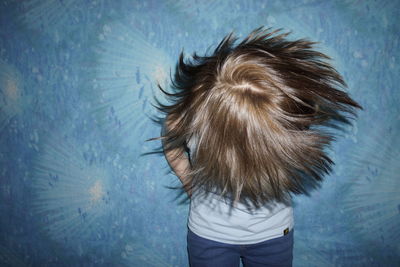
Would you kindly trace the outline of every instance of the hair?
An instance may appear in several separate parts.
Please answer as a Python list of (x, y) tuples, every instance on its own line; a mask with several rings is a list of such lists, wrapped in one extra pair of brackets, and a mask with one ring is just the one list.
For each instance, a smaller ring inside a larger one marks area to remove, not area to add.
[(260, 27), (251, 32), (243, 41), (236, 45), (237, 38), (231, 33), (224, 37), (211, 55), (200, 56), (194, 53), (192, 60), (185, 60), (182, 50), (171, 85), (173, 92), (168, 92), (158, 85), (159, 89), (166, 94), (171, 104), (166, 106), (158, 102), (159, 109), (167, 115), (165, 131), (161, 137), (165, 152), (187, 147), (187, 143), (192, 137), (196, 142), (196, 149), (191, 154), (191, 167), (187, 174), (187, 179), (182, 188), (217, 193), (234, 202), (239, 202), (258, 206), (271, 200), (284, 201), (290, 199), (290, 193), (307, 193), (307, 184), (318, 184), (326, 174), (330, 174), (334, 163), (324, 151), (335, 138), (327, 129), (331, 127), (338, 128), (333, 121), (350, 124), (348, 114), (356, 116), (355, 108), (363, 109), (359, 104), (352, 100), (344, 90), (346, 85), (339, 73), (328, 63), (329, 57), (313, 49), (315, 43), (304, 39), (292, 41), (285, 39), (291, 33), (280, 33), (281, 29), (273, 30)]

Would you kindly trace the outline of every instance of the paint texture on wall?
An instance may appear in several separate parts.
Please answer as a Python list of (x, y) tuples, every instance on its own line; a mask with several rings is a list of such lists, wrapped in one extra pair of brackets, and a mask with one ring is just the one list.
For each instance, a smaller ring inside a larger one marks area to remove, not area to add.
[(329, 154), (336, 163), (334, 171), (311, 196), (295, 196), (295, 230), (294, 266), (397, 266), (400, 261), (400, 166), (398, 162), (400, 155), (400, 92), (399, 88), (400, 32), (398, 21), (400, 6), (399, 1), (257, 1), (182, 1), (116, 1), (36, 0), (18, 1), (4, 0), (0, 5), (0, 266), (187, 266), (186, 238), (187, 204), (179, 204), (178, 192), (166, 187), (179, 185), (162, 155), (150, 153), (160, 148), (160, 143), (144, 141), (160, 134), (160, 127), (150, 119), (158, 114), (154, 106), (153, 95), (163, 100), (157, 89), (157, 82), (167, 88), (179, 54), (183, 48), (186, 55), (209, 52), (226, 34), (234, 30), (240, 38), (261, 25), (293, 31), (291, 38), (307, 38), (319, 42), (318, 48), (333, 58), (332, 64), (342, 73), (348, 85), (348, 93), (364, 107), (357, 121), (342, 132)]

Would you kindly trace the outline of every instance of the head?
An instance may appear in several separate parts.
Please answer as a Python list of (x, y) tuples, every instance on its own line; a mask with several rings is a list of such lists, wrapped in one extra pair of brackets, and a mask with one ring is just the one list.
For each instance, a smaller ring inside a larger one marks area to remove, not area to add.
[(192, 60), (185, 62), (183, 53), (181, 53), (172, 84), (174, 93), (167, 93), (172, 102), (170, 106), (161, 106), (161, 110), (168, 114), (168, 120), (172, 121), (163, 136), (166, 150), (184, 146), (192, 137), (196, 142), (196, 149), (192, 153), (192, 168), (188, 174), (189, 182), (184, 186), (218, 193), (233, 201), (258, 205), (272, 200), (281, 201), (289, 200), (290, 193), (307, 193), (306, 185), (317, 184), (330, 171), (333, 163), (324, 150), (335, 138), (324, 128), (336, 126), (334, 122), (350, 123), (345, 114), (356, 115), (353, 108), (362, 108), (343, 90), (346, 86), (341, 76), (327, 61), (329, 57), (313, 49), (314, 43), (303, 39), (291, 41), (286, 38), (288, 33), (281, 34), (268, 29), (258, 28), (237, 45), (233, 34), (226, 35), (211, 55), (200, 56), (194, 53)]

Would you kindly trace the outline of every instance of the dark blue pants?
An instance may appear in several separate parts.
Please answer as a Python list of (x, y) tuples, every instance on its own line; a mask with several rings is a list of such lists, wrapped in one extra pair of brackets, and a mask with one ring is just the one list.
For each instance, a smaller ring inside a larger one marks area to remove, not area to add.
[(241, 258), (244, 267), (278, 266), (283, 267), (283, 266), (287, 267), (292, 266), (293, 252), (293, 236), (294, 228), (289, 233), (283, 236), (265, 241), (260, 243), (248, 245), (237, 245), (227, 244), (206, 239), (199, 236), (188, 230), (188, 237), (187, 235), (189, 260), (191, 267), (239, 267)]

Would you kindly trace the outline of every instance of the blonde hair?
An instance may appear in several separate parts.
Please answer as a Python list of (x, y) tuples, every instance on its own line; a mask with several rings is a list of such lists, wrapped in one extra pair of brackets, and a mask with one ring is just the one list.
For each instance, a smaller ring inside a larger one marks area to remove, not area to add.
[(311, 127), (316, 126), (336, 127), (333, 122), (350, 123), (345, 113), (356, 116), (354, 108), (363, 108), (342, 90), (346, 85), (342, 78), (334, 68), (326, 62), (329, 57), (312, 49), (315, 43), (303, 39), (292, 41), (285, 39), (289, 33), (278, 34), (280, 30), (273, 31), (260, 27), (254, 31), (239, 44), (235, 45), (237, 38), (231, 33), (224, 38), (210, 56), (198, 56), (195, 52), (192, 61), (185, 62), (183, 52), (180, 55), (172, 85), (174, 92), (170, 93), (159, 87), (172, 101), (171, 105), (160, 105), (160, 109), (167, 114), (167, 127), (162, 137), (165, 151), (186, 147), (188, 141), (193, 137), (196, 141), (196, 149), (191, 154), (191, 168), (187, 174), (187, 182), (182, 186), (187, 189), (218, 193), (230, 200), (258, 206), (271, 200), (282, 201), (288, 200), (290, 193), (307, 193), (307, 185), (316, 186), (330, 170), (333, 162), (323, 150), (335, 139), (324, 127)]

